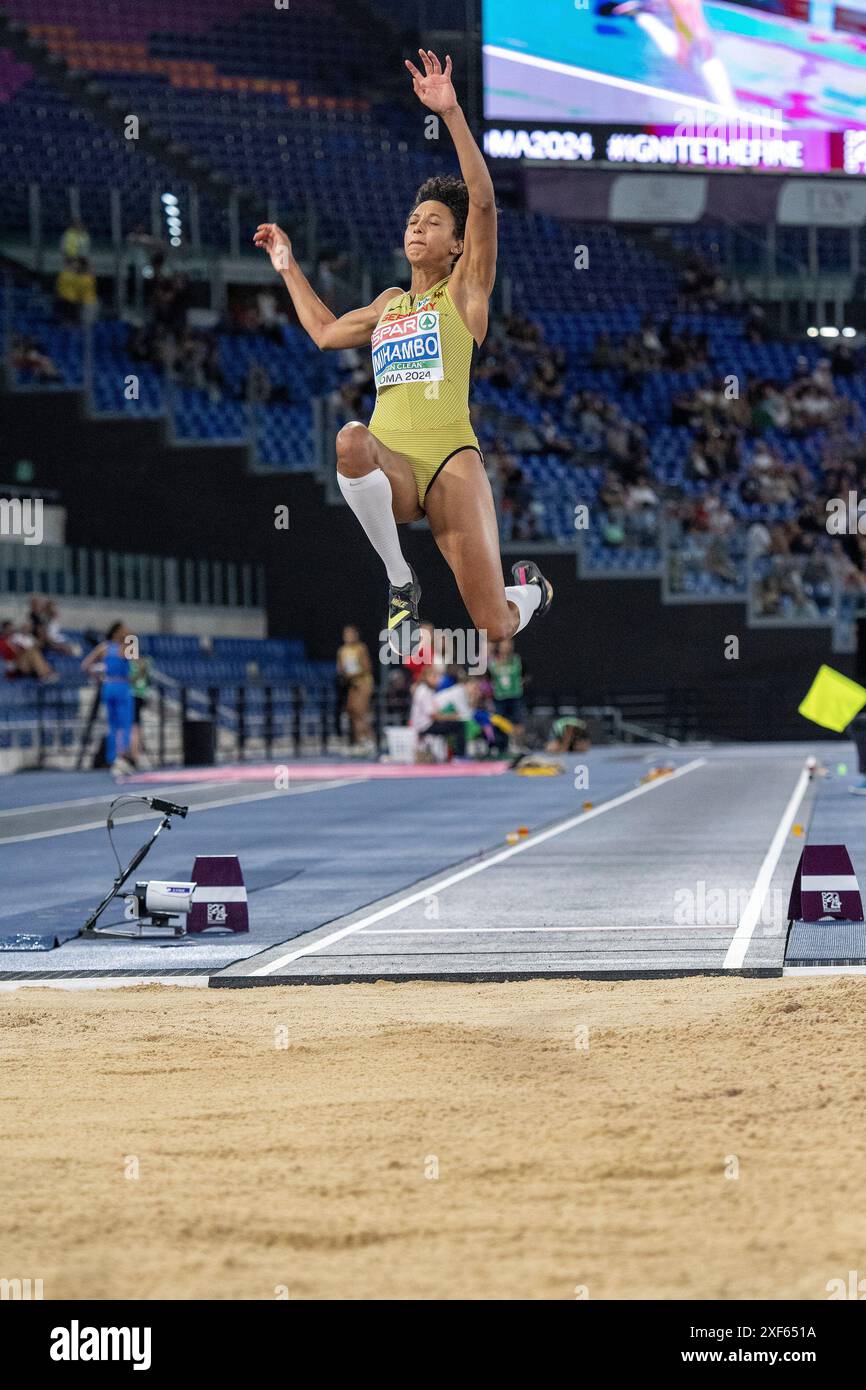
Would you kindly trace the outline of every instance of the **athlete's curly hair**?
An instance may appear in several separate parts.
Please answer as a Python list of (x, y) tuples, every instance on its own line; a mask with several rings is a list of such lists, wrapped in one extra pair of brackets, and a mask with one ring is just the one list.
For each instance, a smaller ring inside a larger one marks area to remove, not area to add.
[(469, 208), (469, 197), (467, 187), (463, 180), (453, 175), (434, 176), (424, 182), (417, 191), (409, 215), (423, 202), (429, 200), (439, 201), (449, 208), (454, 218), (455, 226), (455, 236), (463, 240)]

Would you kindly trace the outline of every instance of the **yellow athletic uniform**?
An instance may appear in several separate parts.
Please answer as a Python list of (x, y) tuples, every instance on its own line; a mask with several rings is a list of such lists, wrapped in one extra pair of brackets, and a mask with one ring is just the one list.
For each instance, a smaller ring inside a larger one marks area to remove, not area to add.
[(448, 276), (431, 289), (413, 296), (409, 291), (388, 301), (371, 338), (377, 403), (368, 429), (388, 448), (405, 456), (413, 469), (421, 508), (431, 484), (451, 456), (469, 447), (482, 454), (470, 420), (468, 398), (475, 343), (451, 296)]

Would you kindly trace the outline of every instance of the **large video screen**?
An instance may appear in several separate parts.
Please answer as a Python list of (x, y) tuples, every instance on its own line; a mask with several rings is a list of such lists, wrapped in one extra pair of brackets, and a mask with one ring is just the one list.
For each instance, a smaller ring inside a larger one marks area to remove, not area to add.
[[(703, 0), (539, 0), (485, 0), (483, 14), (485, 113), (488, 123), (531, 123), (557, 127), (581, 125), (695, 138), (709, 131), (712, 157), (698, 162), (738, 165), (730, 140), (757, 139), (766, 143), (771, 166), (863, 172), (862, 154), (865, 141), (852, 133), (866, 130), (866, 0), (837, 5), (831, 0), (760, 0), (756, 3), (707, 3)], [(596, 137), (593, 142), (594, 158), (609, 158)], [(661, 162), (692, 163), (684, 153)], [(621, 156), (622, 145), (612, 146), (613, 161)]]

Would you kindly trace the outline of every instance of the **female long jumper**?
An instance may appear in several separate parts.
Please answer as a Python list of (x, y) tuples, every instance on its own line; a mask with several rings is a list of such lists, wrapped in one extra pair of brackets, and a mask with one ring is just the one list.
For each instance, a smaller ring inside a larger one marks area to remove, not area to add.
[(521, 561), (512, 568), (513, 586), (504, 586), (493, 497), (469, 414), (469, 384), (474, 353), (486, 336), (497, 254), (497, 220), (491, 176), (455, 96), (450, 56), (444, 70), (435, 54), (419, 49), (424, 73), (406, 61), (417, 97), (443, 120), (453, 138), (462, 177), (433, 177), (418, 189), (404, 230), (404, 252), (411, 268), (411, 289), (387, 288), (370, 304), (336, 318), (315, 293), (294, 258), (288, 236), (275, 224), (260, 224), (253, 242), (266, 250), (287, 287), (302, 326), (320, 349), (343, 349), (371, 344), (377, 401), (369, 426), (350, 421), (336, 435), (337, 471), (340, 489), (386, 568), (389, 584), (388, 637), (392, 648), (403, 656), (418, 648), (420, 584), (402, 553), (397, 525), (425, 517), (454, 577), (473, 623), (491, 642), (514, 636), (535, 614), (548, 611), (553, 589), (533, 561)]

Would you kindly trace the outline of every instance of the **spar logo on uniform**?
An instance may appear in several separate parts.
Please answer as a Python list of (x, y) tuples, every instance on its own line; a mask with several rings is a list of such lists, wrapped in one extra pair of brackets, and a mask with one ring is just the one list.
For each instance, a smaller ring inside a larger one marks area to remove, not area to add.
[(426, 310), (381, 321), (372, 334), (372, 359), (377, 390), (385, 386), (435, 381), (444, 379), (439, 312)]

